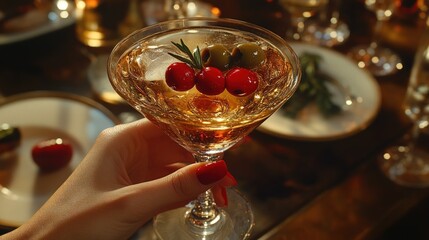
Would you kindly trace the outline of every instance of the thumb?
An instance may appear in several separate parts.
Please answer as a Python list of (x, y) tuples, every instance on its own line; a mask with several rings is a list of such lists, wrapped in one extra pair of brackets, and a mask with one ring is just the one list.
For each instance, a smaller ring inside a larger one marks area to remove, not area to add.
[(136, 206), (143, 205), (149, 213), (154, 215), (160, 212), (182, 206), (194, 199), (200, 194), (218, 184), (225, 185), (232, 185), (230, 177), (231, 176), (228, 172), (226, 164), (223, 159), (218, 161), (209, 163), (195, 163), (182, 168), (165, 177), (148, 182), (138, 184), (138, 194), (133, 198), (136, 202)]

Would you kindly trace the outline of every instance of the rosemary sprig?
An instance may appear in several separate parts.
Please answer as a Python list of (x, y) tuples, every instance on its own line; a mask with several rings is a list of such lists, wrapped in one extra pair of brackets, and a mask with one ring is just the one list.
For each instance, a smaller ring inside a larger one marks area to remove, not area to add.
[(332, 95), (331, 93), (325, 84), (329, 81), (328, 76), (320, 72), (319, 67), (319, 63), (323, 60), (321, 56), (315, 54), (303, 53), (300, 58), (302, 73), (301, 82), (296, 92), (282, 107), (285, 113), (288, 117), (295, 118), (302, 109), (312, 102), (316, 104), (321, 113), (326, 117), (334, 115), (342, 111), (341, 107), (332, 101)]
[(184, 42), (181, 38), (179, 43), (172, 42), (173, 45), (177, 47), (180, 51), (184, 53), (188, 58), (175, 54), (171, 53), (167, 53), (177, 59), (188, 64), (192, 67), (196, 69), (202, 69), (203, 67), (200, 50), (198, 46), (197, 47), (196, 51), (192, 54), (192, 53), (188, 47)]

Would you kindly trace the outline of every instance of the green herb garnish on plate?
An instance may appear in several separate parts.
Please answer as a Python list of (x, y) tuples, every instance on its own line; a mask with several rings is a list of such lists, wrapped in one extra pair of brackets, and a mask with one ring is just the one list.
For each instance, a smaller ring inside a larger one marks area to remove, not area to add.
[(285, 115), (292, 118), (296, 118), (299, 113), (307, 106), (312, 103), (315, 103), (323, 116), (327, 117), (335, 115), (341, 112), (342, 109), (339, 105), (332, 101), (332, 94), (327, 87), (326, 84), (331, 77), (321, 72), (319, 68), (320, 62), (323, 61), (322, 57), (319, 55), (308, 53), (304, 53), (300, 55), (300, 59), (302, 74), (301, 81), (296, 92), (282, 107), (282, 109)]

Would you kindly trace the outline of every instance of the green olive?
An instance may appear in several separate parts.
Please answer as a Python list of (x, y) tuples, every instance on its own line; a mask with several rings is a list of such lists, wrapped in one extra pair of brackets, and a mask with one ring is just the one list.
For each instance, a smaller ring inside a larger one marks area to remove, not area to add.
[(14, 149), (18, 146), (19, 146), (21, 138), (21, 134), (19, 129), (15, 127), (11, 127), (10, 125), (6, 124), (1, 124), (0, 127), (0, 154), (7, 152)]
[(231, 55), (229, 51), (222, 45), (211, 45), (206, 48), (202, 50), (201, 57), (202, 55), (202, 61), (204, 66), (210, 66), (215, 67), (221, 70), (225, 70), (229, 68), (230, 66), (231, 59)]
[(254, 43), (242, 43), (244, 44), (240, 44), (233, 49), (232, 54), (232, 58), (235, 64), (242, 67), (248, 68), (250, 69), (255, 67), (262, 63), (265, 59), (266, 55), (263, 49), (258, 45)]

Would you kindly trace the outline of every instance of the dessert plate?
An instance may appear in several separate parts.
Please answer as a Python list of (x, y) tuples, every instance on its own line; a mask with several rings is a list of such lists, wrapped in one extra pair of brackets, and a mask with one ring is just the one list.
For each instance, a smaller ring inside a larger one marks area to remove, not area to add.
[[(79, 163), (94, 142), (98, 135), (103, 129), (113, 126), (119, 122), (113, 114), (103, 107), (90, 99), (68, 94), (58, 93), (37, 92), (13, 96), (0, 103), (0, 124), (6, 123), (12, 126), (18, 127), (21, 132), (21, 142), (19, 147), (12, 152), (0, 156), (0, 225), (6, 227), (18, 227), (29, 219), (64, 181)], [(55, 138), (62, 138), (70, 142), (73, 148), (73, 155), (70, 164), (58, 170), (51, 172), (42, 172), (33, 161), (31, 155), (31, 148), (38, 142)]]
[[(75, 13), (74, 2), (69, 0), (56, 0), (53, 6), (51, 11), (44, 12), (42, 11), (36, 10), (25, 16), (22, 16), (16, 19), (14, 19), (12, 24), (18, 28), (14, 31), (6, 32), (0, 32), (0, 46), (17, 42), (29, 39), (61, 29), (71, 25), (76, 21)], [(30, 27), (22, 27), (27, 25)]]
[(376, 116), (381, 106), (381, 95), (379, 85), (370, 73), (357, 67), (355, 63), (343, 55), (330, 49), (308, 44), (300, 43), (292, 43), (291, 46), (294, 49), (298, 56), (305, 52), (320, 55), (323, 59), (320, 66), (321, 71), (335, 79), (341, 87), (330, 88), (333, 95), (333, 100), (343, 106), (342, 100), (345, 104), (344, 89), (356, 98), (352, 105), (345, 107), (343, 111), (339, 114), (331, 117), (323, 117), (315, 106), (308, 106), (295, 118), (288, 118), (280, 109), (265, 121), (258, 129), (259, 131), (284, 138), (299, 140), (321, 141), (337, 139), (346, 137), (356, 133), (366, 128)]

